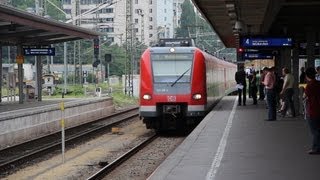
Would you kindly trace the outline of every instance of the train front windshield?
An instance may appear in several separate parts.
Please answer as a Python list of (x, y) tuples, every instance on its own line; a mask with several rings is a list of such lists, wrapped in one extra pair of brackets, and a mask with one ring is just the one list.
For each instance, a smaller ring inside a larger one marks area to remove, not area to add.
[(190, 83), (191, 79), (191, 71), (193, 56), (191, 53), (187, 54), (169, 53), (171, 54), (151, 54), (152, 65), (154, 80), (155, 83), (173, 83), (172, 86), (176, 84), (177, 83)]

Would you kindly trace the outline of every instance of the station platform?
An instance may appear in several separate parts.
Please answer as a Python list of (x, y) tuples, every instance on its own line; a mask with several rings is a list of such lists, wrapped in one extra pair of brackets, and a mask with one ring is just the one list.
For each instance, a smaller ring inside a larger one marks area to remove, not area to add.
[[(40, 101), (25, 102), (21, 104), (17, 101), (13, 102), (6, 101), (0, 103), (0, 149), (2, 149), (26, 142), (35, 139), (61, 131), (62, 118), (64, 127), (66, 129), (85, 124), (107, 116), (115, 112), (115, 107), (113, 103), (113, 99), (110, 97), (93, 97), (91, 98), (70, 98), (44, 99)], [(63, 102), (63, 106), (61, 106), (61, 102)]]
[(311, 141), (311, 137), (307, 123), (301, 115), (295, 118), (282, 118), (278, 116), (276, 121), (264, 121), (267, 117), (267, 110), (264, 101), (259, 101), (257, 105), (251, 105), (251, 98), (247, 102), (247, 106), (237, 106), (237, 96), (225, 96), (217, 105), (184, 141), (156, 170), (148, 179), (151, 180), (205, 180), (286, 180), (319, 179), (320, 175), (319, 167), (320, 161), (320, 155), (310, 155), (306, 152), (310, 149)]
[(19, 96), (18, 98), (17, 96), (15, 101), (12, 100), (10, 101), (9, 102), (7, 98), (2, 98), (2, 102), (0, 104), (0, 113), (17, 110), (21, 110), (30, 108), (34, 108), (46, 106), (51, 105), (56, 105), (58, 106), (60, 102), (78, 101), (80, 99), (78, 98), (66, 98), (48, 99), (44, 99), (41, 101), (34, 100), (32, 101), (26, 101), (21, 104), (19, 104)]

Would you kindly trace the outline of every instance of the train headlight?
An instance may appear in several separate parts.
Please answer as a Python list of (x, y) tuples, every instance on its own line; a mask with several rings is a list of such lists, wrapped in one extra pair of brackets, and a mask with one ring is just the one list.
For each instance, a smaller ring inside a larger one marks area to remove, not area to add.
[(174, 48), (170, 48), (170, 52), (173, 53), (175, 52), (175, 49)]
[(194, 94), (193, 97), (193, 99), (198, 100), (202, 98), (201, 94)]
[(150, 100), (151, 99), (151, 95), (147, 94), (145, 94), (144, 96), (143, 94), (143, 99), (146, 100)]

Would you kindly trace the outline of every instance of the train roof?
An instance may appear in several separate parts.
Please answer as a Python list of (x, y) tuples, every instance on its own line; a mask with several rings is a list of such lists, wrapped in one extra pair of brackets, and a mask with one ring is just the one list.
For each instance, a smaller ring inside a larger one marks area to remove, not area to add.
[(197, 49), (199, 48), (193, 47), (152, 47), (150, 48), (149, 48), (151, 53), (168, 53), (172, 52), (172, 50), (176, 53), (192, 53)]

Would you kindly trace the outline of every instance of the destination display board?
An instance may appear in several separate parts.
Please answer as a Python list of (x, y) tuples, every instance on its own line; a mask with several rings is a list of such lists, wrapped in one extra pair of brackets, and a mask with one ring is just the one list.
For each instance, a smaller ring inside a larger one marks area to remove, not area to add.
[(55, 48), (23, 48), (24, 55), (27, 56), (55, 56)]
[(244, 58), (247, 59), (273, 59), (273, 55), (272, 54), (258, 53), (244, 53)]
[(241, 40), (241, 46), (245, 48), (250, 47), (252, 48), (257, 47), (290, 47), (293, 45), (292, 38), (288, 37), (283, 38), (271, 37), (243, 37)]

